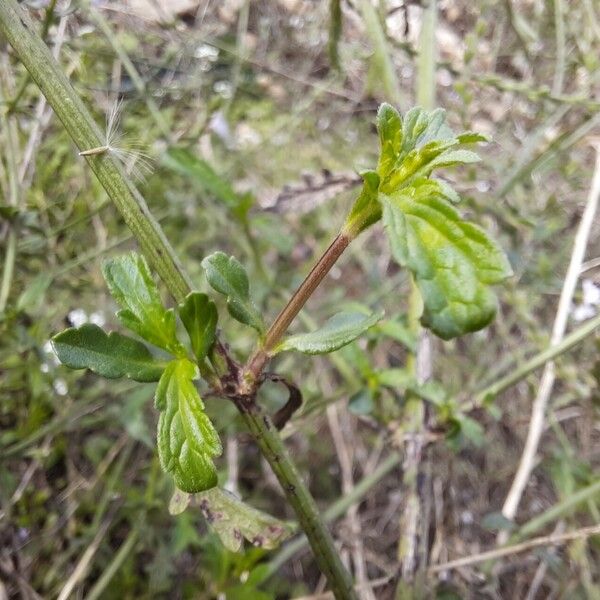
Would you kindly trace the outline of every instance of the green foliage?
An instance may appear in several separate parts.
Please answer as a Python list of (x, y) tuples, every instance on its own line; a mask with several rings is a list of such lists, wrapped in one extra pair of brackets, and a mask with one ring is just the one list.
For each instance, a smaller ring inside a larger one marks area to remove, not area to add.
[(445, 113), (441, 108), (430, 112), (417, 108), (410, 109), (402, 119), (398, 112), (388, 104), (383, 104), (378, 111), (377, 124), (380, 141), (380, 154), (376, 171), (363, 173), (363, 188), (346, 222), (345, 231), (353, 237), (382, 217), (395, 260), (410, 270), (422, 295), (424, 306), (421, 322), (444, 340), (482, 329), (494, 318), (497, 300), (488, 286), (500, 282), (512, 274), (510, 264), (501, 249), (480, 227), (464, 221), (451, 205), (460, 199), (447, 183), (429, 178), (433, 171), (438, 168), (478, 161), (477, 155), (460, 146), (486, 140), (485, 136), (469, 132), (456, 136), (445, 123)]
[(176, 336), (176, 324), (174, 311), (165, 309), (161, 301), (159, 293), (155, 283), (151, 276), (148, 264), (143, 256), (134, 252), (106, 261), (103, 266), (103, 274), (112, 296), (122, 308), (116, 315), (123, 325), (151, 343), (177, 356), (184, 356), (184, 350)]
[(446, 200), (436, 182), (424, 181), (418, 187), (408, 188), (384, 199), (383, 221), (390, 241), (394, 258), (403, 266), (408, 267), (414, 276), (424, 301), (424, 309), (421, 323), (445, 340), (483, 328), (493, 319), (496, 309), (496, 298), (488, 286), (501, 281), (511, 273), (509, 264), (501, 250), (479, 227), (461, 220), (459, 214)]
[(136, 381), (145, 382), (159, 381), (166, 364), (156, 360), (145, 345), (138, 341), (113, 331), (107, 334), (99, 327), (93, 324), (86, 324), (78, 328), (70, 328), (58, 334), (52, 338), (52, 346), (59, 360), (65, 365), (74, 369), (80, 369), (87, 368), (104, 377), (112, 379), (125, 376)]
[[(108, 378), (128, 377), (140, 381), (158, 381), (155, 397), (155, 406), (160, 411), (157, 438), (160, 463), (165, 472), (171, 473), (177, 486), (185, 492), (194, 493), (216, 486), (217, 476), (212, 457), (221, 455), (221, 443), (211, 422), (204, 412), (204, 405), (193, 383), (198, 376), (198, 367), (186, 357), (185, 348), (177, 338), (175, 312), (164, 307), (146, 261), (142, 256), (132, 253), (104, 262), (103, 272), (111, 294), (124, 309), (116, 313), (122, 323), (143, 338), (173, 355), (173, 359), (166, 363), (156, 361), (148, 349), (140, 342), (115, 332), (108, 334), (95, 325), (85, 325), (77, 329), (69, 329), (55, 336), (52, 343), (60, 362), (72, 368), (87, 368)], [(218, 316), (215, 304), (204, 294), (191, 292), (179, 308), (179, 313), (190, 338), (195, 359), (200, 363), (208, 353), (214, 341)]]
[(262, 317), (253, 303), (250, 294), (249, 280), (246, 271), (239, 261), (233, 256), (228, 257), (225, 253), (219, 251), (205, 258), (202, 262), (209, 283), (213, 289), (227, 297), (227, 307), (232, 317), (241, 322), (255, 329), (262, 334), (265, 328)]
[(215, 338), (218, 315), (216, 305), (209, 299), (207, 295), (199, 292), (192, 292), (186, 298), (184, 302), (179, 307), (179, 315), (187, 331), (196, 360), (200, 362), (205, 358), (213, 343)]
[(350, 343), (384, 317), (382, 312), (369, 315), (356, 312), (341, 312), (330, 318), (321, 329), (308, 333), (294, 335), (285, 339), (275, 347), (274, 353), (290, 350), (296, 350), (310, 355), (331, 353)]
[(169, 362), (158, 384), (155, 396), (155, 407), (161, 411), (158, 424), (157, 441), (161, 466), (167, 472), (171, 473), (178, 488), (188, 493), (196, 493), (214, 487), (217, 483), (217, 473), (211, 458), (221, 454), (222, 448), (219, 438), (210, 421), (204, 412), (204, 405), (192, 381), (198, 376), (196, 365), (184, 358)]

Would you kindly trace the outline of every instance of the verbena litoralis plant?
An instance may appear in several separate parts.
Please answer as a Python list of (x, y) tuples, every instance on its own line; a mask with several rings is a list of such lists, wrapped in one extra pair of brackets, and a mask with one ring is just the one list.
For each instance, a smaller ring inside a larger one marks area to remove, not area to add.
[[(299, 392), (295, 384), (264, 370), (268, 361), (281, 351), (296, 351), (312, 354), (332, 352), (349, 343), (379, 320), (381, 314), (341, 313), (333, 317), (319, 331), (284, 337), (291, 322), (352, 240), (369, 227), (382, 219), (396, 260), (410, 271), (422, 295), (424, 307), (422, 323), (445, 340), (485, 327), (494, 316), (496, 300), (489, 286), (510, 275), (510, 267), (503, 253), (481, 228), (463, 221), (453, 205), (459, 198), (445, 182), (431, 178), (434, 169), (476, 161), (477, 155), (461, 147), (484, 140), (481, 135), (469, 133), (455, 136), (446, 125), (444, 112), (412, 109), (402, 118), (390, 105), (382, 105), (377, 118), (381, 149), (377, 169), (363, 174), (364, 186), (342, 229), (271, 326), (267, 328), (250, 295), (250, 283), (242, 265), (234, 258), (218, 252), (202, 261), (210, 287), (226, 297), (229, 315), (257, 331), (257, 348), (242, 365), (215, 332), (218, 318), (215, 304), (208, 296), (194, 290), (146, 204), (109, 153), (89, 154), (85, 157), (179, 306), (174, 310), (163, 307), (147, 262), (141, 255), (131, 254), (108, 261), (103, 268), (109, 289), (122, 309), (118, 314), (120, 322), (163, 354), (151, 351), (142, 341), (115, 332), (107, 333), (92, 325), (63, 332), (53, 339), (59, 359), (76, 368), (89, 368), (106, 377), (126, 376), (142, 381), (158, 381), (155, 406), (159, 412), (158, 447), (161, 464), (180, 489), (192, 493), (212, 490), (218, 480), (213, 459), (221, 453), (221, 443), (206, 414), (194, 379), (203, 378), (210, 393), (233, 400), (276, 475), (311, 544), (318, 563), (337, 598), (355, 598), (351, 579), (343, 565), (315, 504), (271, 422), (257, 401), (257, 391), (267, 378), (285, 382), (290, 392), (289, 402), (273, 419), (281, 427), (299, 403)], [(82, 152), (101, 145), (102, 135), (28, 20), (13, 0), (0, 0), (0, 27)], [(177, 334), (177, 316), (181, 320), (190, 340), (185, 344)]]
[[(273, 420), (281, 427), (300, 402), (295, 384), (263, 370), (268, 360), (280, 352), (292, 350), (314, 355), (332, 352), (352, 341), (380, 319), (383, 314), (337, 313), (318, 331), (284, 337), (287, 327), (352, 238), (382, 219), (395, 259), (412, 273), (423, 298), (422, 324), (445, 340), (486, 327), (495, 314), (496, 299), (489, 286), (511, 275), (510, 267), (502, 251), (481, 228), (462, 219), (453, 205), (460, 199), (448, 184), (431, 176), (435, 169), (477, 161), (477, 155), (461, 146), (485, 140), (475, 132), (455, 136), (445, 123), (445, 112), (440, 109), (429, 112), (414, 107), (403, 117), (387, 103), (379, 108), (377, 123), (380, 141), (380, 154), (377, 169), (363, 173), (364, 186), (347, 218), (342, 231), (268, 330), (250, 295), (250, 283), (243, 265), (235, 258), (216, 251), (202, 262), (210, 287), (226, 297), (229, 316), (257, 331), (257, 349), (244, 368), (217, 337), (217, 305), (205, 294), (192, 291), (176, 309), (165, 309), (144, 257), (134, 253), (104, 262), (103, 272), (109, 289), (121, 309), (116, 315), (124, 326), (169, 356), (156, 357), (144, 343), (116, 332), (107, 333), (93, 324), (67, 330), (54, 337), (53, 344), (59, 359), (70, 368), (87, 368), (108, 378), (126, 376), (139, 381), (158, 381), (154, 403), (159, 413), (157, 440), (161, 467), (173, 476), (176, 487), (188, 493), (200, 493), (217, 485), (217, 473), (213, 459), (221, 454), (221, 442), (204, 409), (194, 379), (203, 378), (210, 387), (210, 394), (232, 399), (243, 411), (256, 402), (256, 393), (263, 382), (268, 378), (284, 381), (290, 391), (290, 403)], [(189, 338), (187, 345), (177, 337), (176, 316), (181, 320)]]

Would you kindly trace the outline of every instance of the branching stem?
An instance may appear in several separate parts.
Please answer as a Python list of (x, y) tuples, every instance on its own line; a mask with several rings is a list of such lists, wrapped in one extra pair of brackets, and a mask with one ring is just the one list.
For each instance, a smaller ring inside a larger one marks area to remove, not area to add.
[(289, 326), (352, 240), (350, 236), (340, 233), (333, 241), (317, 262), (313, 268), (276, 318), (267, 332), (262, 346), (255, 351), (249, 360), (244, 370), (243, 376), (242, 389), (246, 394), (255, 389), (261, 373), (270, 357), (270, 352), (277, 344)]

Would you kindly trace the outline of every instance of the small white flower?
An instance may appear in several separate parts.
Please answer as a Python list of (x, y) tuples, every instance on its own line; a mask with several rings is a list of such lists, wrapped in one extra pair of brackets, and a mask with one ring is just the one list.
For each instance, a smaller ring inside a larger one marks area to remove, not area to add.
[(600, 305), (600, 289), (592, 280), (588, 279), (584, 279), (582, 283), (583, 295), (583, 304), (591, 305), (595, 306)]
[(104, 314), (98, 311), (91, 313), (89, 317), (89, 322), (100, 327), (104, 326), (106, 322), (106, 320)]
[(68, 320), (72, 323), (74, 327), (79, 327), (88, 322), (88, 317), (86, 312), (83, 309), (80, 308), (71, 310), (68, 314)]
[(68, 387), (65, 380), (60, 378), (59, 378), (54, 381), (54, 385), (53, 386), (56, 393), (63, 396), (67, 394), (68, 392)]

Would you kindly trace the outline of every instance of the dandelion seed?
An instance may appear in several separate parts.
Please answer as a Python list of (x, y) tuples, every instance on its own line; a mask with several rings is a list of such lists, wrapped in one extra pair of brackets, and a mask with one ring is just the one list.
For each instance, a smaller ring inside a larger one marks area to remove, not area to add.
[(90, 156), (108, 153), (115, 157), (124, 167), (128, 173), (132, 175), (137, 179), (143, 180), (153, 172), (153, 158), (143, 151), (144, 145), (135, 141), (129, 141), (127, 144), (123, 143), (123, 136), (120, 132), (120, 127), (123, 104), (122, 98), (112, 104), (106, 118), (106, 128), (105, 141), (104, 145), (85, 150), (79, 152), (79, 156)]

